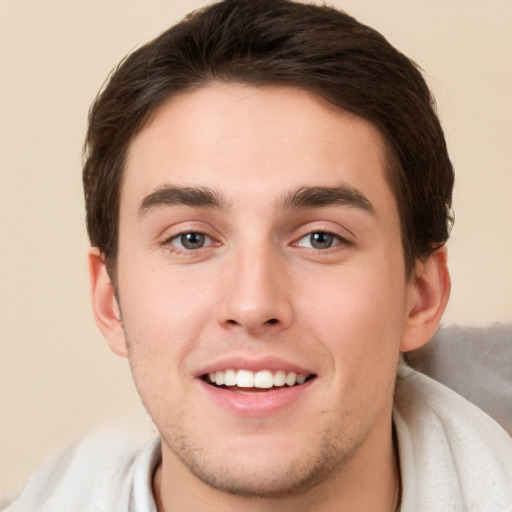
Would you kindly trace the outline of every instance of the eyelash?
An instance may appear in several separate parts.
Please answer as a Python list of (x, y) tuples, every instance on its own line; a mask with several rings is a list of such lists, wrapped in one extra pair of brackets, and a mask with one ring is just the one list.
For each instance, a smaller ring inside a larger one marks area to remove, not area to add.
[[(353, 245), (353, 243), (336, 233), (325, 229), (319, 229), (304, 233), (301, 237), (291, 244), (292, 246), (301, 247), (307, 250), (317, 252), (329, 252), (349, 247)], [(205, 249), (213, 245), (219, 245), (212, 237), (203, 232), (190, 230), (181, 232), (176, 234), (171, 237), (166, 239), (162, 244), (168, 248), (173, 252), (185, 254), (192, 254), (197, 253), (200, 249)], [(309, 247), (301, 245), (300, 241), (309, 238), (310, 242), (313, 235), (326, 235), (332, 238), (331, 245), (323, 248), (311, 246)], [(203, 237), (203, 244), (195, 248), (188, 248), (183, 246), (184, 241), (183, 237), (193, 235)], [(174, 244), (173, 241), (180, 241), (181, 247)]]
[(347, 239), (332, 231), (324, 229), (315, 230), (309, 231), (303, 234), (293, 245), (301, 247), (300, 242), (304, 239), (309, 238), (311, 241), (311, 237), (315, 235), (326, 235), (333, 238), (333, 244), (325, 248), (305, 247), (303, 248), (318, 252), (327, 252), (331, 250), (338, 250), (349, 247), (353, 245), (353, 243)]
[[(202, 249), (209, 247), (216, 244), (216, 241), (210, 236), (203, 232), (190, 230), (191, 231), (184, 231), (176, 234), (169, 238), (164, 241), (162, 245), (167, 246), (172, 252), (187, 253), (185, 254), (195, 253)], [(204, 237), (204, 240), (207, 245), (202, 245), (196, 248), (188, 248), (183, 246), (183, 237), (188, 235), (193, 235), (201, 237)], [(174, 245), (173, 242), (177, 240), (181, 240), (181, 247)]]

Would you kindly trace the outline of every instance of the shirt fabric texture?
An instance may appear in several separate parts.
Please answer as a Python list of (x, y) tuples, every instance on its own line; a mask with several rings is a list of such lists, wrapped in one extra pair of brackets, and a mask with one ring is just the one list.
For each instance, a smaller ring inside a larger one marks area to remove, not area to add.
[[(512, 439), (496, 422), (472, 404), (441, 384), (401, 363), (396, 387), (393, 420), (396, 432), (402, 485), (401, 512), (512, 512)], [(161, 458), (161, 441), (159, 437), (147, 443), (147, 439), (116, 432), (98, 431), (87, 436), (50, 460), (30, 479), (17, 500), (4, 510), (8, 512), (157, 512), (152, 492), (152, 476)]]

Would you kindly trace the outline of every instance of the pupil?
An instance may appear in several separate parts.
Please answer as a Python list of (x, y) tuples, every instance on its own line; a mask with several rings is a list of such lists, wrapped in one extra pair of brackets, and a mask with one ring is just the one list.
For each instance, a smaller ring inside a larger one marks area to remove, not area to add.
[(320, 249), (323, 249), (331, 247), (333, 242), (333, 235), (328, 233), (318, 232), (319, 233), (314, 233), (310, 235), (310, 239), (312, 247)]
[(181, 235), (181, 242), (183, 246), (187, 249), (194, 249), (201, 248), (204, 244), (204, 235), (197, 233), (187, 233)]

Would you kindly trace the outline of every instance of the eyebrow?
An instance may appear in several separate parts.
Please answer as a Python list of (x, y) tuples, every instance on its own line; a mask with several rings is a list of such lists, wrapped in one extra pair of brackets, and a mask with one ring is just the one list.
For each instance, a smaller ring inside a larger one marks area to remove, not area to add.
[(191, 186), (183, 187), (168, 185), (164, 185), (148, 195), (143, 199), (138, 209), (139, 216), (144, 216), (152, 210), (160, 207), (176, 205), (181, 205), (197, 207), (211, 208), (228, 211), (229, 207), (229, 202), (219, 193), (212, 189), (204, 187), (195, 187)]
[(309, 187), (305, 186), (300, 188), (285, 195), (280, 202), (283, 209), (298, 209), (319, 208), (328, 206), (341, 205), (358, 209), (371, 215), (377, 217), (377, 213), (375, 208), (371, 203), (359, 190), (347, 185), (340, 185), (333, 187)]
[[(336, 205), (342, 205), (358, 209), (377, 217), (376, 210), (369, 200), (359, 190), (347, 185), (341, 185), (332, 187), (305, 186), (289, 192), (282, 197), (278, 204), (281, 209), (301, 209), (318, 208)], [(142, 201), (138, 210), (139, 216), (143, 216), (155, 209), (160, 207), (178, 205), (218, 209), (222, 211), (229, 211), (230, 202), (219, 192), (211, 188), (203, 187), (163, 185), (145, 197)]]

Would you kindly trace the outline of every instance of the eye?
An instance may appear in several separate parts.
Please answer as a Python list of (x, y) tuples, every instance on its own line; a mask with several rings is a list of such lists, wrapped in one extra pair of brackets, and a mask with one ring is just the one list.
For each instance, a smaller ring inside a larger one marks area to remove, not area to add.
[(342, 239), (340, 237), (328, 232), (319, 231), (310, 233), (302, 237), (297, 243), (298, 246), (316, 249), (328, 249), (341, 243), (342, 243)]
[(196, 232), (186, 232), (178, 235), (169, 240), (170, 244), (179, 249), (190, 250), (196, 250), (212, 244), (213, 240), (208, 236), (202, 233)]

